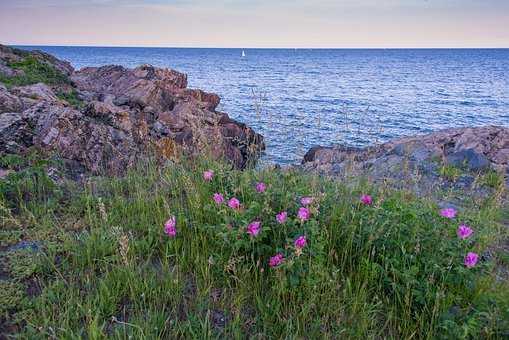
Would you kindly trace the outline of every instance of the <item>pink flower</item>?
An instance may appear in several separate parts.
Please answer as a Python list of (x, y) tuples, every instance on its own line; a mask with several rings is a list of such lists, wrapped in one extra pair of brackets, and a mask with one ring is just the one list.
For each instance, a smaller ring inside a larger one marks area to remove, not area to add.
[(302, 197), (300, 201), (303, 206), (307, 206), (313, 203), (314, 199), (313, 197)]
[(361, 196), (360, 201), (365, 205), (372, 205), (373, 201), (372, 197), (370, 195), (364, 194), (362, 195)]
[(166, 222), (164, 226), (164, 230), (167, 235), (172, 238), (176, 236), (176, 231), (177, 233), (176, 226), (176, 220), (175, 216), (171, 216)]
[(454, 208), (445, 208), (440, 211), (440, 215), (447, 218), (452, 219), (456, 216), (457, 212)]
[(213, 196), (213, 200), (214, 200), (216, 204), (222, 204), (225, 200), (223, 195), (219, 193), (214, 193)]
[(233, 209), (240, 209), (240, 202), (237, 198), (233, 197), (228, 202), (228, 206)]
[(460, 239), (464, 239), (463, 240), (468, 238), (473, 234), (473, 230), (468, 226), (464, 224), (462, 224), (458, 227), (457, 232), (457, 234)]
[(310, 211), (308, 208), (302, 207), (298, 209), (298, 212), (297, 217), (303, 222), (309, 219), (310, 217)]
[(284, 224), (286, 222), (287, 218), (288, 215), (286, 211), (283, 211), (276, 215), (276, 219), (279, 224)]
[(265, 191), (266, 189), (266, 184), (262, 182), (260, 182), (256, 184), (256, 191), (259, 193), (261, 193)]
[(303, 249), (307, 244), (307, 240), (305, 236), (302, 235), (297, 238), (294, 243), (295, 247), (299, 249)]
[(247, 233), (251, 235), (252, 236), (257, 236), (262, 228), (260, 228), (261, 222), (257, 221), (253, 221), (255, 222), (250, 223), (247, 228)]
[(204, 180), (207, 181), (211, 181), (213, 177), (214, 173), (214, 171), (209, 169), (210, 170), (204, 171), (203, 176)]
[(471, 268), (475, 266), (478, 260), (478, 254), (471, 252), (470, 252), (465, 256), (464, 260), (464, 264), (467, 268)]
[(276, 267), (283, 263), (284, 262), (284, 258), (283, 254), (279, 253), (274, 256), (270, 258), (269, 262), (269, 266), (272, 267)]

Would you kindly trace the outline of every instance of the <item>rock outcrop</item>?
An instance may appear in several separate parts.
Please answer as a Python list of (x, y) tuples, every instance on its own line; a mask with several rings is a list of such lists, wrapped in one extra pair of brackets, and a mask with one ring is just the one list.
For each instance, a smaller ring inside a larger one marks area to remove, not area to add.
[(475, 175), (492, 169), (504, 176), (509, 176), (509, 128), (494, 126), (483, 126), (485, 127), (449, 129), (440, 131), (426, 135), (409, 137), (398, 139), (379, 145), (361, 148), (343, 146), (325, 147), (314, 147), (307, 152), (303, 160), (303, 168), (332, 176), (365, 175), (373, 181), (391, 181), (403, 185), (408, 182), (409, 178), (418, 179), (420, 189), (432, 188), (436, 184), (444, 181), (444, 166), (451, 166), (455, 168), (464, 170), (465, 175), (461, 175), (455, 183), (448, 183), (457, 186), (472, 187)]
[[(0, 153), (22, 153), (29, 148), (36, 147), (46, 151), (55, 151), (62, 157), (90, 172), (120, 175), (139, 158), (153, 152), (164, 157), (174, 157), (177, 150), (190, 154), (209, 152), (216, 158), (226, 158), (236, 167), (242, 169), (251, 161), (255, 161), (264, 148), (263, 137), (245, 125), (229, 118), (228, 114), (216, 111), (220, 98), (215, 94), (187, 88), (187, 76), (176, 71), (145, 65), (132, 69), (117, 66), (89, 67), (75, 72), (68, 63), (41, 52), (27, 52), (0, 45), (0, 149)], [(53, 76), (48, 83), (20, 84), (11, 80), (25, 80), (25, 70), (16, 67), (27, 58), (50, 67), (52, 72), (56, 70), (58, 77)]]

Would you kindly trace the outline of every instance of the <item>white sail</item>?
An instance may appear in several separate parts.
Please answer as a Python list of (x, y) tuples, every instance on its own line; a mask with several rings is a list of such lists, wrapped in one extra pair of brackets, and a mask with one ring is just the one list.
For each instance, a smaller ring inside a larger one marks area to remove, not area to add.
[(245, 51), (243, 49), (242, 52), (242, 57), (246, 57)]

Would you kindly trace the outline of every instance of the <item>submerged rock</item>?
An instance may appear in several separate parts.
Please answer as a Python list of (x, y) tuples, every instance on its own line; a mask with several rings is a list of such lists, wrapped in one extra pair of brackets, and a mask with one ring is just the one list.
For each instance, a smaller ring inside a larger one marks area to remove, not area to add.
[(143, 65), (131, 70), (120, 66), (88, 67), (75, 72), (68, 63), (41, 52), (27, 52), (0, 45), (0, 59), (5, 69), (12, 65), (12, 72), (4, 71), (10, 77), (17, 77), (16, 64), (28, 57), (49, 65), (62, 74), (62, 82), (55, 76), (49, 84), (40, 83), (8, 88), (0, 83), (0, 153), (19, 153), (34, 146), (46, 151), (55, 151), (70, 164), (79, 164), (88, 172), (120, 175), (139, 158), (153, 152), (162, 157), (172, 157), (176, 155), (176, 148), (190, 155), (206, 152), (217, 158), (226, 158), (237, 168), (241, 169), (257, 159), (264, 146), (263, 137), (247, 126), (228, 117), (226, 113), (215, 111), (221, 99), (215, 94), (187, 88), (187, 76), (174, 70), (157, 68), (150, 65)]

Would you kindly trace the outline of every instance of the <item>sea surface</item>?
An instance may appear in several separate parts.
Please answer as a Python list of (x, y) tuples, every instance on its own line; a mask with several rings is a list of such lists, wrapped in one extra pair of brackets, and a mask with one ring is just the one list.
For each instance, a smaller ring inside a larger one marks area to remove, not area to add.
[(299, 162), (306, 151), (313, 145), (347, 144), (359, 146), (386, 141), (395, 137), (425, 133), (449, 127), (473, 126), (496, 124), (509, 126), (509, 49), (245, 49), (245, 58), (241, 57), (242, 49), (139, 48), (81, 47), (40, 47), (26, 46), (22, 48), (43, 50), (71, 62), (75, 68), (115, 64), (131, 67), (147, 63), (157, 66), (172, 68), (188, 74), (188, 86), (219, 94), (222, 99), (219, 110), (229, 113), (231, 117), (246, 123), (265, 136), (267, 147), (264, 161), (284, 164)]

